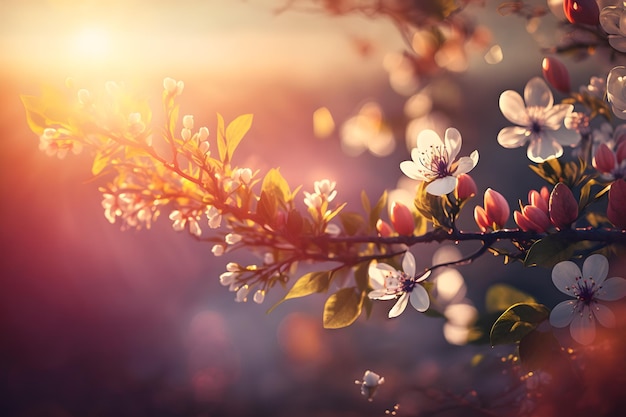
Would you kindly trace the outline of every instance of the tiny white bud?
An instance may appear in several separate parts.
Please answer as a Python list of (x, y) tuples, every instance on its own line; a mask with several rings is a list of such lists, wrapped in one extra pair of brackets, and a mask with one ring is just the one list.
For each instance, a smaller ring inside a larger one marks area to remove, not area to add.
[(222, 256), (224, 253), (224, 246), (220, 244), (217, 244), (212, 247), (212, 252), (214, 256)]
[(265, 291), (263, 290), (257, 290), (254, 295), (253, 297), (253, 301), (258, 304), (262, 304), (264, 300), (265, 295)]
[(206, 141), (209, 135), (209, 131), (208, 128), (204, 127), (200, 127), (199, 131), (198, 132), (198, 141), (201, 142)]
[(232, 233), (230, 233), (225, 236), (225, 242), (230, 245), (233, 245), (241, 241), (242, 240), (242, 236), (238, 234)]
[(269, 252), (268, 252), (264, 254), (264, 262), (266, 265), (270, 265), (274, 263), (275, 261), (273, 253)]
[(176, 80), (172, 79), (174, 78), (167, 77), (163, 80), (163, 86), (166, 91), (170, 94), (174, 93), (176, 91), (177, 85)]
[(193, 129), (194, 124), (194, 120), (193, 115), (185, 115), (182, 120), (183, 126), (187, 129)]
[(240, 265), (234, 262), (229, 262), (226, 266), (226, 270), (230, 272), (237, 272), (241, 271), (241, 269)]
[(238, 273), (232, 272), (225, 272), (220, 275), (219, 280), (220, 280), (220, 284), (224, 286), (229, 286), (234, 283), (238, 275)]
[(84, 106), (86, 106), (92, 103), (91, 96), (90, 92), (88, 90), (84, 89), (80, 89), (77, 93), (78, 99), (80, 104)]
[(247, 301), (247, 296), (249, 293), (250, 289), (248, 285), (244, 284), (243, 286), (238, 289), (236, 294), (235, 301), (238, 302), (243, 302)]

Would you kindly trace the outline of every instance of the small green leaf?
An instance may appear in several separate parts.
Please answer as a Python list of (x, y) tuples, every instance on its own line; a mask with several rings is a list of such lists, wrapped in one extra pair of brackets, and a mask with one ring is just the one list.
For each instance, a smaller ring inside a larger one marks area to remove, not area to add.
[(487, 289), (486, 300), (486, 309), (488, 313), (501, 312), (507, 309), (512, 305), (518, 303), (535, 303), (536, 301), (533, 297), (515, 288), (505, 284), (496, 284)]
[(324, 271), (322, 272), (316, 272), (308, 273), (299, 278), (285, 296), (270, 308), (267, 312), (268, 314), (285, 301), (289, 299), (298, 298), (317, 293), (326, 292), (329, 286), (331, 277), (331, 271)]
[(261, 193), (265, 192), (268, 198), (273, 199), (277, 202), (276, 207), (280, 206), (284, 206), (286, 202), (290, 199), (291, 193), (287, 182), (276, 167), (270, 170), (269, 170), (265, 176), (261, 188)]
[(375, 205), (369, 213), (369, 223), (371, 230), (375, 230), (377, 222), (380, 218), (381, 213), (387, 203), (388, 194), (386, 190), (385, 190)]
[(558, 235), (552, 234), (554, 235), (549, 235), (535, 242), (528, 251), (524, 260), (524, 266), (540, 266), (548, 268), (551, 268), (559, 262), (570, 259), (574, 253), (574, 245), (572, 244), (566, 239)]
[(339, 214), (339, 218), (342, 224), (344, 230), (348, 236), (352, 236), (356, 234), (361, 231), (364, 224), (363, 218), (360, 214), (352, 212), (344, 212)]
[(226, 131), (227, 157), (230, 161), (235, 150), (245, 135), (249, 130), (251, 126), (253, 118), (253, 114), (246, 114), (238, 117), (234, 120), (227, 126)]
[(538, 324), (549, 318), (549, 309), (543, 305), (534, 303), (519, 303), (511, 306), (497, 319), (492, 328), (490, 334), (490, 338), (492, 346), (503, 344), (517, 343), (530, 332), (536, 328)]
[(91, 171), (94, 176), (98, 175), (108, 164), (112, 156), (110, 150), (104, 149), (106, 150), (98, 150), (94, 158), (94, 159)]
[(324, 328), (333, 329), (347, 327), (355, 321), (361, 313), (362, 307), (363, 297), (356, 292), (354, 287), (342, 289), (330, 296), (325, 303), (323, 317), (323, 324)]

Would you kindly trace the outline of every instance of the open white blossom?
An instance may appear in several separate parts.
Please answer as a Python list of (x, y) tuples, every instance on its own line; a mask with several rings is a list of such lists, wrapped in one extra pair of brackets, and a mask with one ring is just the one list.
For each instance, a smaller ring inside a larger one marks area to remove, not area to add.
[(569, 325), (572, 338), (582, 344), (589, 344), (594, 340), (596, 332), (595, 324), (596, 320), (605, 327), (613, 327), (615, 323), (615, 314), (607, 307), (599, 301), (613, 301), (626, 296), (626, 279), (619, 277), (606, 278), (608, 274), (609, 264), (607, 258), (600, 254), (593, 254), (584, 261), (582, 272), (574, 262), (564, 261), (557, 264), (552, 271), (552, 280), (556, 287), (562, 292), (574, 298), (573, 300), (564, 301), (555, 306), (550, 315), (550, 322), (552, 326), (561, 328)]
[(443, 141), (434, 130), (422, 130), (417, 137), (416, 146), (411, 152), (411, 161), (402, 161), (399, 167), (405, 175), (416, 180), (429, 182), (425, 190), (431, 194), (440, 196), (450, 193), (455, 189), (458, 176), (472, 170), (478, 162), (479, 156), (478, 151), (473, 151), (469, 157), (462, 157), (455, 161), (462, 144), (462, 138), (460, 132), (454, 128), (448, 128), (445, 132)]
[(363, 377), (363, 381), (355, 380), (355, 384), (361, 385), (361, 394), (366, 397), (368, 401), (372, 401), (377, 388), (385, 382), (385, 378), (376, 373), (369, 370), (366, 370)]
[(563, 146), (574, 146), (581, 140), (578, 132), (566, 129), (563, 124), (565, 119), (573, 110), (573, 104), (560, 104), (554, 105), (553, 95), (545, 81), (538, 77), (534, 77), (526, 85), (524, 91), (524, 98), (514, 90), (507, 90), (502, 93), (499, 100), (499, 104), (502, 114), (511, 122), (517, 125), (503, 128), (499, 133), (497, 139), (500, 145), (506, 148), (515, 148), (523, 146), (528, 142), (527, 156), (532, 162), (541, 163), (548, 159), (560, 157), (563, 153)]
[(615, 49), (621, 52), (626, 52), (626, 13), (623, 2), (616, 2), (613, 4), (603, 8), (600, 12), (599, 18), (600, 24), (604, 30), (608, 35), (609, 44)]
[(368, 295), (369, 299), (382, 300), (388, 300), (398, 298), (397, 302), (387, 315), (390, 318), (396, 317), (404, 311), (409, 301), (414, 308), (419, 312), (423, 312), (427, 310), (430, 304), (429, 295), (425, 288), (419, 283), (425, 280), (430, 274), (430, 270), (419, 276), (415, 276), (415, 260), (413, 254), (407, 251), (403, 258), (402, 265), (403, 271), (400, 271), (385, 263), (371, 263), (369, 269), (370, 282), (373, 288)]
[(607, 98), (611, 106), (613, 112), (619, 119), (626, 119), (626, 67), (622, 66), (615, 66), (609, 73), (607, 79)]

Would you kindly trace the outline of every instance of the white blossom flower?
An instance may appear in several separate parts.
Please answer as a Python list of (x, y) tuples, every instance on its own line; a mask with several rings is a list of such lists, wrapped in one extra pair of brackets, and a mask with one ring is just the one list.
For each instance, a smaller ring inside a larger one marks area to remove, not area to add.
[(322, 180), (314, 182), (314, 188), (316, 193), (323, 197), (326, 201), (330, 202), (335, 198), (337, 194), (337, 190), (335, 190), (336, 182), (328, 179), (324, 179)]
[(177, 81), (169, 77), (166, 77), (163, 82), (163, 85), (166, 92), (170, 95), (181, 95), (184, 88), (184, 84), (183, 81)]
[(182, 121), (184, 129), (185, 128), (190, 130), (193, 129), (194, 123), (194, 119), (193, 115), (184, 115)]
[(448, 128), (445, 132), (443, 141), (434, 130), (423, 130), (418, 135), (415, 148), (411, 151), (411, 161), (402, 161), (399, 167), (405, 175), (412, 179), (429, 182), (426, 188), (427, 192), (434, 195), (446, 195), (455, 189), (458, 176), (472, 170), (478, 162), (479, 156), (478, 151), (473, 151), (469, 157), (462, 157), (455, 161), (462, 144), (462, 138), (460, 132), (454, 128)]
[(361, 394), (366, 397), (368, 401), (372, 401), (374, 396), (375, 392), (379, 385), (382, 385), (385, 381), (384, 377), (382, 377), (378, 374), (369, 370), (366, 370), (363, 377), (363, 381), (355, 380), (355, 384), (361, 385)]
[(176, 231), (183, 231), (188, 224), (190, 233), (197, 237), (201, 236), (201, 229), (197, 221), (197, 214), (194, 212), (188, 213), (184, 213), (180, 210), (174, 210), (169, 214), (169, 219), (173, 221), (172, 227)]
[(425, 288), (419, 283), (425, 280), (430, 274), (430, 270), (419, 276), (415, 276), (415, 260), (413, 254), (407, 251), (404, 256), (402, 262), (403, 271), (400, 271), (385, 263), (371, 263), (369, 269), (370, 282), (373, 288), (368, 295), (369, 299), (382, 300), (388, 300), (398, 298), (397, 302), (387, 315), (390, 318), (396, 317), (404, 311), (409, 301), (414, 308), (418, 311), (423, 312), (427, 310), (430, 304), (429, 295)]
[(619, 277), (606, 278), (608, 274), (609, 264), (607, 258), (600, 254), (593, 254), (586, 259), (583, 264), (582, 272), (574, 262), (564, 261), (557, 264), (552, 271), (552, 280), (556, 287), (562, 292), (574, 298), (573, 300), (564, 301), (556, 305), (552, 311), (549, 320), (552, 326), (560, 328), (570, 325), (570, 332), (573, 339), (582, 344), (589, 344), (594, 340), (596, 332), (595, 321), (606, 327), (613, 327), (615, 323), (615, 315), (608, 307), (600, 303), (600, 301), (613, 301), (626, 296), (626, 279)]
[(231, 286), (236, 280), (240, 273), (231, 271), (227, 271), (227, 272), (222, 273), (219, 278), (220, 284), (224, 286)]
[(234, 233), (230, 233), (225, 236), (225, 242), (230, 245), (233, 245), (241, 241), (242, 240), (242, 236), (238, 234)]
[(69, 138), (69, 132), (64, 129), (45, 128), (41, 136), (40, 137), (39, 150), (44, 152), (49, 156), (55, 155), (60, 159), (64, 159), (67, 154), (71, 150), (73, 154), (79, 154), (83, 148), (83, 144), (75, 140)]
[(517, 91), (509, 90), (502, 93), (498, 102), (502, 113), (509, 121), (518, 125), (503, 128), (499, 133), (497, 139), (501, 146), (508, 148), (521, 147), (530, 141), (526, 156), (532, 161), (539, 163), (551, 158), (560, 157), (563, 153), (563, 146), (574, 146), (580, 141), (580, 136), (577, 132), (566, 129), (563, 124), (564, 120), (573, 110), (573, 104), (559, 104), (555, 105), (552, 93), (543, 79), (534, 76), (526, 85), (524, 91), (524, 99)]
[(607, 98), (611, 106), (613, 112), (619, 119), (626, 119), (626, 67), (622, 66), (615, 66), (609, 73), (607, 79)]
[(626, 13), (623, 2), (615, 2), (615, 4), (602, 8), (599, 17), (600, 24), (604, 30), (608, 35), (609, 44), (615, 49), (621, 52), (626, 52), (626, 23), (622, 26), (626, 19)]
[(209, 206), (206, 211), (206, 215), (208, 219), (208, 223), (210, 228), (215, 229), (220, 227), (222, 219), (222, 216), (217, 208), (213, 206)]
[(314, 193), (312, 194), (305, 191), (304, 192), (305, 197), (304, 201), (307, 206), (308, 207), (316, 209), (320, 208), (323, 202), (321, 195)]
[(586, 94), (593, 97), (598, 99), (603, 100), (606, 92), (606, 80), (603, 78), (595, 76), (592, 76), (588, 85), (586, 86), (581, 86), (579, 90), (582, 94)]

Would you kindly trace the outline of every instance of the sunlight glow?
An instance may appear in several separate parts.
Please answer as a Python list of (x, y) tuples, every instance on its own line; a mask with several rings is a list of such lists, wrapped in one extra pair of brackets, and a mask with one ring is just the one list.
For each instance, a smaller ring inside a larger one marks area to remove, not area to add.
[(102, 59), (106, 58), (110, 51), (111, 47), (111, 35), (104, 29), (96, 27), (87, 27), (89, 28), (84, 28), (76, 34), (73, 44), (73, 50), (76, 56), (79, 57), (89, 59)]

